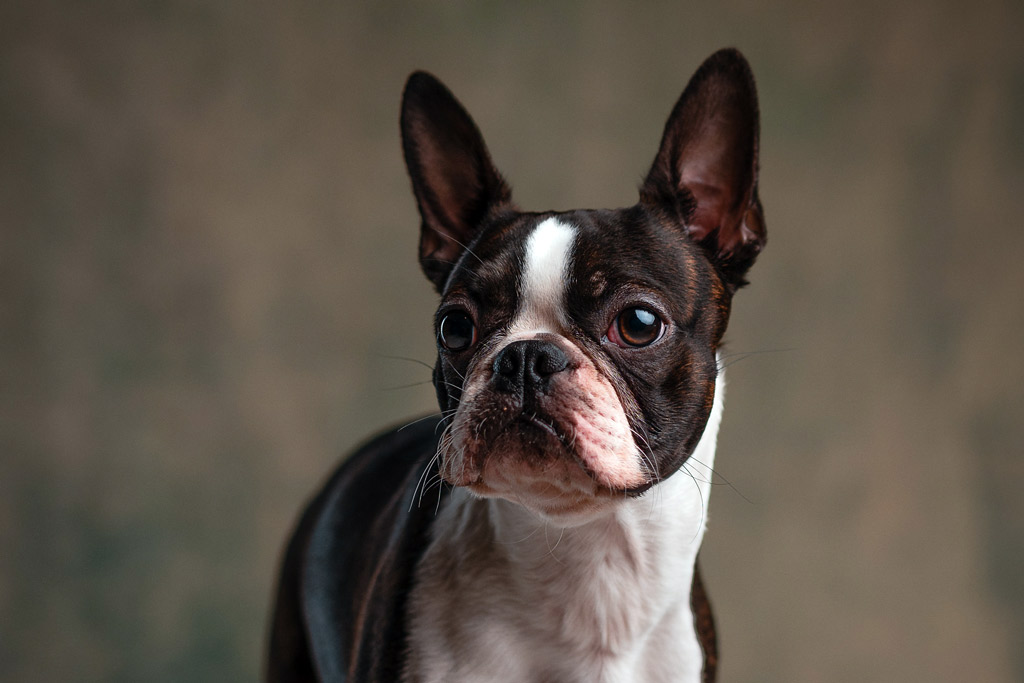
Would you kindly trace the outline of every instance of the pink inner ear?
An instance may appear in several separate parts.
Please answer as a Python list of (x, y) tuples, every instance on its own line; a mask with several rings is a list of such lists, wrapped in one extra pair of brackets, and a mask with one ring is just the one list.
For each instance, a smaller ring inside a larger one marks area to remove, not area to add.
[(726, 205), (729, 200), (729, 196), (721, 187), (697, 181), (684, 181), (683, 185), (693, 196), (695, 203), (695, 208), (686, 225), (687, 230), (695, 241), (701, 241), (722, 225), (724, 215), (727, 209)]
[(669, 116), (658, 153), (641, 191), (641, 201), (674, 209), (684, 222), (689, 235), (709, 251), (712, 258), (728, 267), (734, 280), (738, 282), (764, 243), (765, 235), (757, 194), (758, 118), (756, 93), (752, 75), (744, 58), (736, 50), (726, 49), (713, 54), (697, 71)]
[(750, 204), (753, 187), (753, 143), (749, 138), (749, 121), (728, 110), (704, 114), (706, 118), (690, 132), (690, 136), (682, 148), (678, 162), (679, 184), (692, 195), (695, 203), (694, 211), (687, 223), (687, 229), (695, 240), (702, 241), (717, 230), (717, 249), (724, 254), (729, 254), (755, 236), (749, 229), (743, 230), (743, 215)]
[(698, 242), (702, 241), (717, 230), (716, 241), (718, 252), (723, 255), (729, 255), (746, 245), (760, 240), (763, 228), (757, 208), (749, 206), (751, 198), (749, 190), (743, 197), (737, 197), (726, 188), (694, 180), (683, 184), (695, 199), (695, 208), (686, 225), (686, 229), (693, 239)]
[(420, 152), (426, 191), (433, 194), (425, 203), (424, 211), (438, 214), (427, 217), (432, 225), (446, 226), (451, 230), (462, 227), (464, 221), (463, 210), (468, 198), (474, 198), (480, 193), (480, 182), (477, 180), (471, 158), (468, 162), (461, 157), (465, 155), (460, 149), (453, 152), (440, 149), (434, 140), (427, 138), (421, 146)]

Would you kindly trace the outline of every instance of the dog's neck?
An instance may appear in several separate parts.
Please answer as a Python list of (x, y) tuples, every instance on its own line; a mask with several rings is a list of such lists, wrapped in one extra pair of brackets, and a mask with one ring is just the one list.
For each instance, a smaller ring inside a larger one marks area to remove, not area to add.
[(433, 541), (420, 568), (421, 579), (411, 599), (412, 637), (412, 680), (501, 680), (622, 681), (699, 680), (702, 660), (689, 603), (694, 566), (705, 528), (716, 440), (723, 405), (724, 379), (719, 376), (713, 410), (698, 447), (679, 471), (640, 497), (624, 499), (603, 516), (574, 526), (559, 526), (508, 500), (478, 498), (461, 489), (454, 491), (435, 524)]

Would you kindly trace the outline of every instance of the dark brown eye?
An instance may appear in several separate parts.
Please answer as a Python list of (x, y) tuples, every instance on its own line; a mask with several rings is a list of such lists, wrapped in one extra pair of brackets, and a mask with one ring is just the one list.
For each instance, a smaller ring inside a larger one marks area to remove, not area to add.
[(468, 314), (462, 311), (452, 311), (443, 317), (439, 326), (439, 341), (448, 351), (459, 352), (468, 349), (476, 340), (476, 329), (472, 319)]
[(658, 314), (651, 310), (643, 307), (631, 307), (620, 312), (611, 325), (607, 333), (608, 339), (617, 345), (624, 348), (646, 346), (658, 340), (664, 331), (664, 324)]

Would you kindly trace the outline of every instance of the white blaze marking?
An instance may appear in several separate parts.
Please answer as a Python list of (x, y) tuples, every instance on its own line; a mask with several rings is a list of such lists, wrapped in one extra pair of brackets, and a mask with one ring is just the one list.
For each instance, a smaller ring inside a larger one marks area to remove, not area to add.
[(536, 227), (527, 239), (525, 262), (522, 277), (520, 308), (511, 329), (512, 333), (533, 332), (556, 332), (564, 326), (565, 316), (563, 305), (568, 276), (568, 266), (573, 245), (576, 235), (576, 229), (552, 217), (545, 220)]

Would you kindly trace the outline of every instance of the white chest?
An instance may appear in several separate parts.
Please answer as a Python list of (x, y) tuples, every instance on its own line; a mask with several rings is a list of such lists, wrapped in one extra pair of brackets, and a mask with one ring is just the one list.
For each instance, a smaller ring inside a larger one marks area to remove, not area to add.
[(415, 683), (519, 681), (542, 683), (642, 683), (699, 681), (704, 658), (695, 630), (690, 595), (695, 560), (704, 532), (721, 400), (721, 390), (704, 435), (693, 456), (680, 471), (638, 499), (625, 499), (610, 516), (571, 528), (553, 528), (513, 502), (477, 499), (463, 490), (456, 490), (438, 515), (432, 542), (418, 569), (416, 585), (410, 599), (410, 654), (406, 680)]

